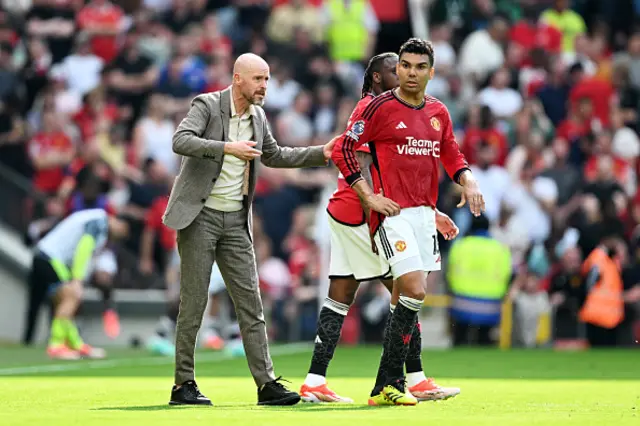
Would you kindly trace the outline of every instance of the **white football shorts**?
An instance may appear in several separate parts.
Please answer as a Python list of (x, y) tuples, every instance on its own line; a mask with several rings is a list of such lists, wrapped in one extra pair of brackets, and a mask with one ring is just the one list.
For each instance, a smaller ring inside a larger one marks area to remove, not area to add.
[(399, 215), (385, 218), (375, 235), (375, 240), (380, 256), (391, 270), (394, 280), (407, 273), (417, 271), (439, 271), (441, 267), (441, 261), (436, 224), (435, 210), (431, 207), (421, 206), (402, 209)]
[(330, 216), (328, 218), (331, 238), (329, 278), (344, 278), (352, 276), (359, 281), (366, 281), (390, 277), (389, 265), (377, 254), (373, 250), (368, 225), (351, 226), (340, 223)]

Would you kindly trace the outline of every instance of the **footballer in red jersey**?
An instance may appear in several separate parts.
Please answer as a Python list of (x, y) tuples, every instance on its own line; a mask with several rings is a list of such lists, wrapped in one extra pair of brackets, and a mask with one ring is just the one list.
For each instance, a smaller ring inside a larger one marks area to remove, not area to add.
[[(425, 298), (426, 272), (440, 269), (440, 257), (436, 231), (435, 209), (438, 193), (438, 163), (442, 162), (447, 173), (456, 182), (463, 186), (461, 205), (468, 200), (473, 214), (479, 216), (484, 208), (484, 200), (454, 137), (451, 119), (447, 109), (438, 99), (424, 95), (427, 83), (434, 73), (434, 51), (430, 42), (413, 38), (401, 46), (397, 71), (401, 86), (376, 97), (353, 122), (343, 138), (339, 139), (334, 146), (332, 158), (347, 181), (358, 194), (365, 209), (370, 209), (370, 230), (378, 250), (384, 255), (400, 293), (399, 302), (393, 313), (385, 335), (383, 352), (375, 385), (369, 401), (371, 405), (391, 404), (402, 405), (414, 405), (418, 402), (405, 388), (404, 367), (419, 311)], [(372, 189), (364, 179), (355, 155), (357, 147), (369, 143), (375, 169)], [(449, 396), (455, 396), (460, 390), (454, 389)]]
[[(338, 188), (331, 198), (327, 209), (331, 236), (329, 276), (330, 280), (328, 296), (320, 312), (313, 356), (308, 374), (300, 391), (301, 398), (308, 402), (353, 402), (348, 398), (341, 397), (328, 387), (326, 381), (326, 372), (340, 337), (343, 322), (353, 301), (360, 282), (381, 278), (383, 283), (393, 295), (391, 302), (392, 309), (397, 303), (398, 293), (393, 291), (393, 281), (389, 275), (389, 266), (373, 251), (365, 213), (358, 197), (340, 173), (338, 180)], [(381, 93), (398, 86), (398, 79), (396, 73), (397, 53), (383, 53), (372, 58), (365, 72), (361, 99), (352, 113), (347, 127), (351, 126), (353, 117), (359, 116), (374, 98)], [(442, 399), (443, 393), (437, 391), (424, 375), (421, 359), (421, 336), (417, 327), (412, 338), (410, 352), (406, 364), (407, 372), (417, 379), (414, 385), (410, 390), (414, 396), (420, 400)], [(459, 230), (449, 217), (438, 212), (438, 230), (448, 239), (454, 238)], [(357, 158), (363, 173), (370, 183), (372, 179), (368, 174), (372, 160), (367, 144), (358, 147)]]

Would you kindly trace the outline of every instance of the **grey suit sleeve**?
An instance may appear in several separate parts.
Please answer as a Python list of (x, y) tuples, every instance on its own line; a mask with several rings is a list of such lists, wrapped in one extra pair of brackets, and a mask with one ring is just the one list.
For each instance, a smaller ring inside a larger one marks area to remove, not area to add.
[(322, 146), (318, 146), (303, 148), (280, 147), (271, 132), (264, 113), (262, 113), (264, 130), (264, 134), (261, 159), (262, 163), (269, 167), (276, 168), (294, 168), (317, 167), (326, 166), (327, 162), (324, 155)]
[(224, 142), (204, 139), (201, 137), (204, 133), (210, 120), (210, 109), (203, 97), (204, 95), (199, 95), (193, 99), (190, 109), (187, 115), (181, 122), (173, 136), (172, 143), (173, 151), (177, 154), (184, 156), (208, 159), (216, 161), (222, 161), (224, 150)]

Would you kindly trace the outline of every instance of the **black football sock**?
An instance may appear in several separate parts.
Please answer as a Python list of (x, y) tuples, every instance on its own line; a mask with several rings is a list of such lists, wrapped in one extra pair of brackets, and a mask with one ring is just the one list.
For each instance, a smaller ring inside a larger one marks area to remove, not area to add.
[[(422, 372), (423, 370), (421, 359), (421, 348), (422, 344), (421, 333), (421, 326), (418, 318), (416, 318), (416, 325), (413, 331), (405, 365), (406, 373)], [(396, 305), (390, 304), (390, 311), (392, 315)], [(388, 326), (391, 318), (390, 314), (386, 324), (385, 331)]]
[(325, 376), (329, 364), (333, 356), (340, 337), (342, 326), (349, 309), (349, 306), (335, 301), (327, 297), (324, 303), (319, 316), (316, 336), (314, 350), (309, 373)]
[(110, 310), (115, 310), (115, 304), (112, 297), (113, 293), (112, 285), (106, 284), (108, 285), (101, 284), (95, 286), (100, 291), (102, 295), (103, 307), (105, 311)]
[(409, 346), (419, 310), (422, 305), (422, 301), (401, 296), (399, 303), (391, 316), (391, 320), (388, 327), (384, 335), (383, 350), (375, 385), (371, 395), (374, 396), (379, 393), (382, 387), (403, 376), (403, 369), (407, 356), (409, 350)]
[(423, 371), (422, 363), (421, 358), (422, 340), (421, 335), (421, 326), (418, 317), (416, 317), (416, 323), (412, 334), (406, 361), (405, 363), (406, 373), (415, 373)]

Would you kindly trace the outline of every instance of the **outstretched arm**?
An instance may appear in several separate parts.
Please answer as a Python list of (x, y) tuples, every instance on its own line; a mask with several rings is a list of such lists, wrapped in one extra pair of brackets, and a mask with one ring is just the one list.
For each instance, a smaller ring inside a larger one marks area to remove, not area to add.
[(262, 163), (269, 167), (278, 168), (290, 168), (317, 167), (326, 166), (327, 160), (324, 151), (324, 146), (319, 146), (300, 148), (283, 147), (279, 146), (270, 129), (263, 111), (259, 111), (263, 118), (264, 134), (261, 159)]

